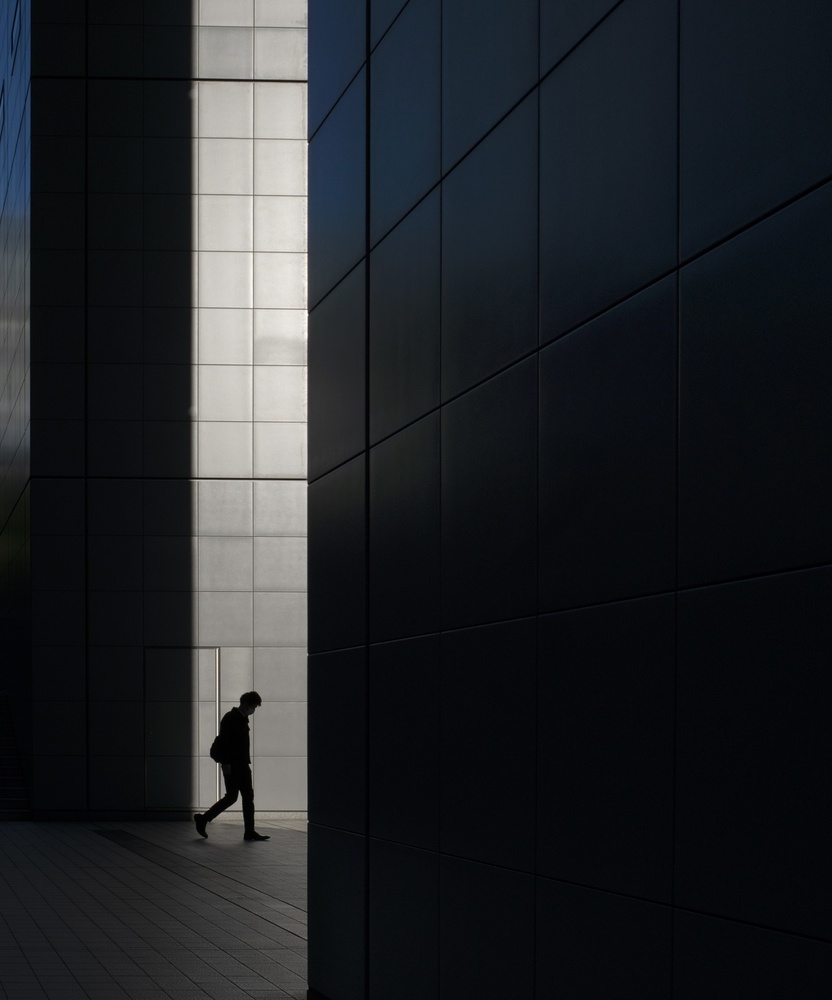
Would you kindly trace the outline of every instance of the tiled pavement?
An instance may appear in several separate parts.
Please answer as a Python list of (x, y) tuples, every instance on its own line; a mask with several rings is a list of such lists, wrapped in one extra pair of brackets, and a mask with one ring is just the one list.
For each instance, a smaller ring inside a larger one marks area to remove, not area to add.
[(238, 815), (210, 824), (208, 841), (198, 837), (191, 822), (0, 822), (0, 1000), (109, 1000), (171, 998), (175, 1000), (306, 997), (306, 822), (258, 818), (258, 828), (272, 837), (267, 843), (243, 842), (241, 821)]

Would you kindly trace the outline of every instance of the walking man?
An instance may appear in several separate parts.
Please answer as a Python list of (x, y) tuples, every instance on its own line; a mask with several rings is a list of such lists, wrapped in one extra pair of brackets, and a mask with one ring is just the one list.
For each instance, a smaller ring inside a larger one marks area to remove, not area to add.
[(270, 836), (259, 834), (254, 827), (254, 800), (250, 753), (250, 730), (249, 719), (263, 702), (255, 690), (241, 695), (239, 705), (225, 714), (221, 720), (219, 737), (220, 749), (220, 761), (226, 790), (226, 794), (205, 813), (194, 815), (196, 830), (200, 836), (207, 838), (206, 825), (236, 801), (241, 795), (244, 824), (244, 840), (249, 841), (266, 841)]

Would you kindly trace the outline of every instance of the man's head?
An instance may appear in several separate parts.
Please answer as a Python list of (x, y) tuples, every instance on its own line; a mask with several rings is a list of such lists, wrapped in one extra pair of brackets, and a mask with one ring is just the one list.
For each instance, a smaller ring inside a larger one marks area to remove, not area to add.
[(254, 711), (262, 704), (262, 700), (259, 694), (255, 691), (250, 691), (241, 695), (239, 709), (241, 713), (247, 717), (253, 715)]

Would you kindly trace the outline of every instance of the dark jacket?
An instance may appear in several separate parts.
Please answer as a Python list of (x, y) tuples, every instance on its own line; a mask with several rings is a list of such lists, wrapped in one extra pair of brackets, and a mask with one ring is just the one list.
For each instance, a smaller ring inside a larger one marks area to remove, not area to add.
[(239, 765), (250, 764), (250, 728), (248, 719), (235, 707), (224, 715), (220, 724), (220, 735), (222, 743), (222, 764)]

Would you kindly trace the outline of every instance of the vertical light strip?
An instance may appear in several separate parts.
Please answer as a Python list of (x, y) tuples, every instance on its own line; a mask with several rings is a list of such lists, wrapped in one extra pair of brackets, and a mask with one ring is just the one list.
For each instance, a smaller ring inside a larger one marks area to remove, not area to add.
[[(217, 646), (215, 652), (215, 733), (219, 734), (220, 716), (221, 668), (221, 647)], [(218, 801), (221, 796), (221, 769), (218, 763), (215, 768), (216, 776), (216, 795)]]
[[(191, 52), (191, 180), (190, 187), (191, 209), (191, 344), (190, 348), (191, 360), (190, 450), (191, 500), (195, 502), (193, 508), (192, 577), (192, 645), (198, 647), (201, 641), (200, 628), (200, 590), (199, 581), (201, 528), (199, 450), (200, 446), (199, 381), (199, 350), (200, 262), (199, 243), (200, 204), (200, 119), (199, 115), (200, 99), (199, 64), (200, 32), (199, 0), (194, 0), (192, 7), (191, 26), (192, 47)], [(217, 718), (219, 710), (218, 651), (215, 658)], [(217, 769), (217, 786), (219, 789), (219, 769)]]
[[(90, 52), (89, 45), (90, 3), (86, 0), (84, 7), (84, 41), (85, 45), (84, 66), (84, 179), (83, 200), (84, 222), (83, 315), (83, 397), (84, 415), (83, 479), (84, 597), (83, 613), (84, 709), (84, 731), (85, 809), (90, 810), (91, 763), (90, 756), (91, 675), (90, 662), (90, 518), (89, 439), (90, 417), (89, 383), (90, 379), (90, 330), (89, 261), (90, 177)], [(143, 676), (142, 709), (143, 729), (146, 725), (146, 695)], [(145, 773), (145, 808), (147, 801), (147, 745), (143, 749)], [(12, 67), (16, 51), (13, 29), (12, 38)], [(15, 10), (15, 17), (19, 11), (19, 2)], [(143, 675), (146, 669), (143, 661)]]
[(370, 319), (370, 237), (372, 182), (371, 173), (371, 131), (372, 97), (371, 82), (372, 71), (371, 2), (367, 0), (365, 7), (365, 134), (364, 138), (365, 204), (363, 257), (364, 269), (364, 448), (364, 555), (365, 577), (364, 666), (364, 759), (365, 800), (364, 857), (364, 989), (369, 990), (371, 969), (370, 952), (370, 820), (372, 791), (370, 770), (371, 732), (370, 668), (371, 630), (370, 489), (370, 345), (369, 341)]

